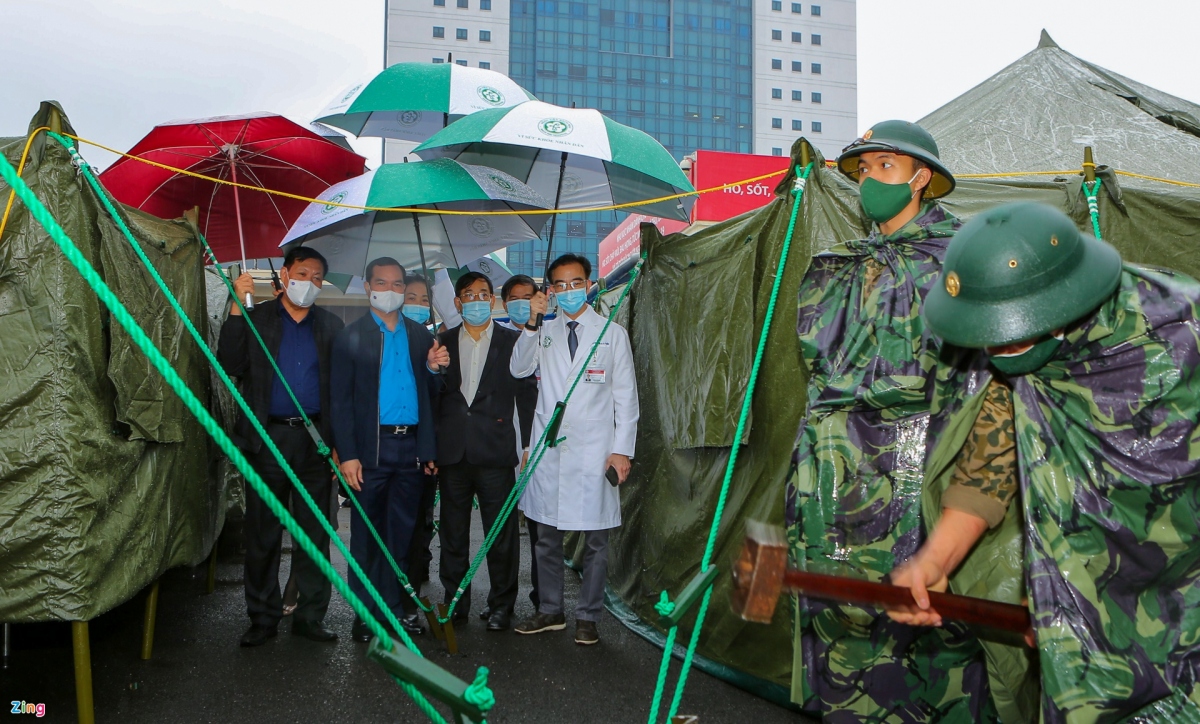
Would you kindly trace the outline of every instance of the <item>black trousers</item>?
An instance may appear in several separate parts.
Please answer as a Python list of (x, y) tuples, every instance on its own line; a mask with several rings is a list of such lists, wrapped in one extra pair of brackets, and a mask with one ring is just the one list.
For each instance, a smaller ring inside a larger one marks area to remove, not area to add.
[[(363, 509), (402, 571), (408, 575), (408, 553), (416, 525), (426, 478), (417, 463), (417, 446), (415, 430), (404, 435), (381, 434), (378, 467), (363, 471), (361, 490), (355, 494)], [(356, 508), (351, 509), (351, 553), (367, 575), (393, 614), (401, 616), (417, 608), (402, 587), (390, 565)], [(365, 602), (375, 618), (382, 620), (381, 612), (357, 576), (351, 571), (349, 577), (351, 590)]]
[(525, 519), (529, 542), (530, 558), (531, 582), (532, 587), (529, 596), (535, 611), (539, 609), (540, 604), (538, 567), (536, 553), (536, 548), (538, 540), (538, 523), (526, 517)]
[(435, 504), (438, 486), (437, 475), (424, 475), (424, 490), (420, 504), (420, 509), (409, 553), (407, 574), (414, 588), (419, 591), (422, 584), (430, 580), (430, 567), (433, 559), (431, 547), (435, 532)]
[[(282, 616), (282, 597), (279, 578), (283, 526), (256, 492), (249, 489), (246, 498), (245, 543), (245, 590), (248, 614), (253, 624), (276, 625)], [(266, 428), (269, 436), (310, 495), (328, 517), (331, 496), (332, 471), (318, 453), (314, 443), (304, 428), (269, 422)], [(265, 445), (263, 449), (253, 456), (254, 467), (271, 491), (287, 505), (291, 497), (290, 509), (304, 532), (314, 541), (326, 560), (330, 557), (330, 539)], [(298, 599), (293, 621), (322, 621), (331, 597), (331, 584), (308, 555), (296, 545), (292, 557), (292, 577), (296, 580)]]
[[(477, 495), (484, 531), (490, 531), (515, 483), (514, 468), (474, 466), (466, 462), (440, 467), (441, 497), (441, 518), (439, 532), (441, 540), (440, 575), (446, 603), (452, 599), (468, 570), (471, 560), (470, 534), (472, 499)], [(493, 611), (513, 609), (518, 591), (519, 554), (520, 549), (519, 535), (515, 510), (508, 518), (486, 557), (490, 583), (488, 606)], [(456, 608), (456, 613), (467, 613), (470, 608), (470, 589), (469, 585)]]

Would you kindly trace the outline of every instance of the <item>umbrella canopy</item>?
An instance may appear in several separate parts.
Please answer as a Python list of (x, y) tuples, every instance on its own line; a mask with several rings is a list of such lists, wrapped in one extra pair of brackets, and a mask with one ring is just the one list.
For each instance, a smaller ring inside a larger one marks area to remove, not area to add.
[(369, 136), (421, 142), (459, 118), (482, 110), (511, 107), (534, 97), (502, 73), (452, 64), (400, 63), (387, 68), (370, 80), (344, 90), (316, 117), (317, 122), (340, 128), (357, 136)]
[[(171, 122), (157, 126), (129, 151), (129, 155), (218, 179), (315, 198), (332, 184), (363, 174), (366, 159), (281, 116), (265, 113)], [(175, 218), (192, 207), (200, 206), (200, 227), (220, 261), (274, 256), (286, 231), (308, 204), (304, 201), (246, 190), (152, 166), (124, 156), (102, 173), (101, 180), (118, 201), (163, 218)]]
[[(556, 199), (555, 209), (572, 209), (631, 203), (695, 190), (670, 153), (650, 135), (614, 121), (591, 109), (569, 109), (538, 101), (530, 101), (513, 107), (481, 111), (454, 123), (413, 150), (424, 158), (454, 158), (465, 163), (490, 166), (519, 178), (547, 198)], [(687, 222), (694, 196), (636, 207), (643, 213)]]
[(512, 244), (537, 239), (548, 215), (445, 215), (403, 211), (370, 211), (334, 205), (429, 209), (478, 212), (495, 211), (522, 211), (550, 208), (550, 202), (514, 177), (495, 170), (445, 159), (426, 162), (391, 164), (331, 187), (302, 213), (280, 245), (298, 244), (317, 249), (330, 261), (328, 280), (344, 289), (354, 276), (362, 274), (368, 261), (381, 256), (392, 256), (407, 268), (454, 268)]

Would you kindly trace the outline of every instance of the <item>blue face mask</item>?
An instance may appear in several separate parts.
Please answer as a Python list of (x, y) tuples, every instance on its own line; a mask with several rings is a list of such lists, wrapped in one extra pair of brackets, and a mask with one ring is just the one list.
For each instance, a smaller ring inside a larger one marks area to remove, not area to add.
[(406, 317), (420, 324), (426, 325), (430, 317), (430, 310), (428, 306), (413, 304), (404, 304), (402, 310), (402, 314)]
[(556, 292), (556, 296), (559, 306), (566, 314), (571, 315), (575, 314), (583, 307), (586, 302), (587, 296), (587, 290), (583, 288), (579, 289), (573, 289), (562, 292)]
[(520, 326), (524, 325), (529, 321), (531, 314), (530, 301), (526, 299), (508, 301), (506, 307), (510, 321), (515, 326)]
[(473, 326), (481, 326), (487, 322), (491, 316), (491, 303), (483, 301), (476, 301), (463, 303), (461, 315), (466, 322)]

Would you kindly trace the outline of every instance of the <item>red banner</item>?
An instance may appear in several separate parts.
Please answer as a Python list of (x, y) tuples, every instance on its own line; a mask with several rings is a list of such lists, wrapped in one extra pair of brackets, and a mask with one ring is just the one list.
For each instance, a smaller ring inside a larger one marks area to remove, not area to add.
[(599, 278), (605, 278), (629, 259), (636, 257), (640, 254), (640, 227), (642, 223), (654, 223), (663, 234), (675, 233), (687, 227), (688, 223), (667, 219), (663, 219), (635, 213), (630, 215), (600, 242), (598, 251), (599, 265)]
[[(691, 180), (696, 189), (705, 189), (788, 169), (789, 158), (785, 156), (769, 156), (698, 150), (691, 171)], [(783, 173), (762, 180), (700, 195), (693, 210), (693, 221), (722, 221), (766, 205), (774, 198), (774, 189), (782, 178)]]

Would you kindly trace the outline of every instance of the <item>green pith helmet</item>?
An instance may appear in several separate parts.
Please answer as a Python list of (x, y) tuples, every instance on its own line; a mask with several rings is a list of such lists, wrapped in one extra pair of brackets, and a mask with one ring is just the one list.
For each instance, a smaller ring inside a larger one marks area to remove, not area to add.
[(955, 187), (955, 179), (940, 161), (938, 146), (932, 136), (918, 124), (897, 120), (890, 120), (875, 124), (858, 139), (845, 148), (837, 160), (838, 169), (857, 183), (858, 179), (858, 157), (864, 153), (889, 151), (917, 158), (930, 166), (933, 176), (924, 193), (924, 199), (937, 199), (949, 194)]
[(1060, 328), (1094, 310), (1117, 288), (1123, 268), (1120, 254), (1110, 245), (1081, 233), (1064, 213), (1043, 204), (1023, 202), (999, 206), (975, 216), (958, 231), (947, 248), (941, 277), (926, 299), (923, 314), (931, 332), (952, 344), (969, 348), (993, 347), (1034, 339)]

